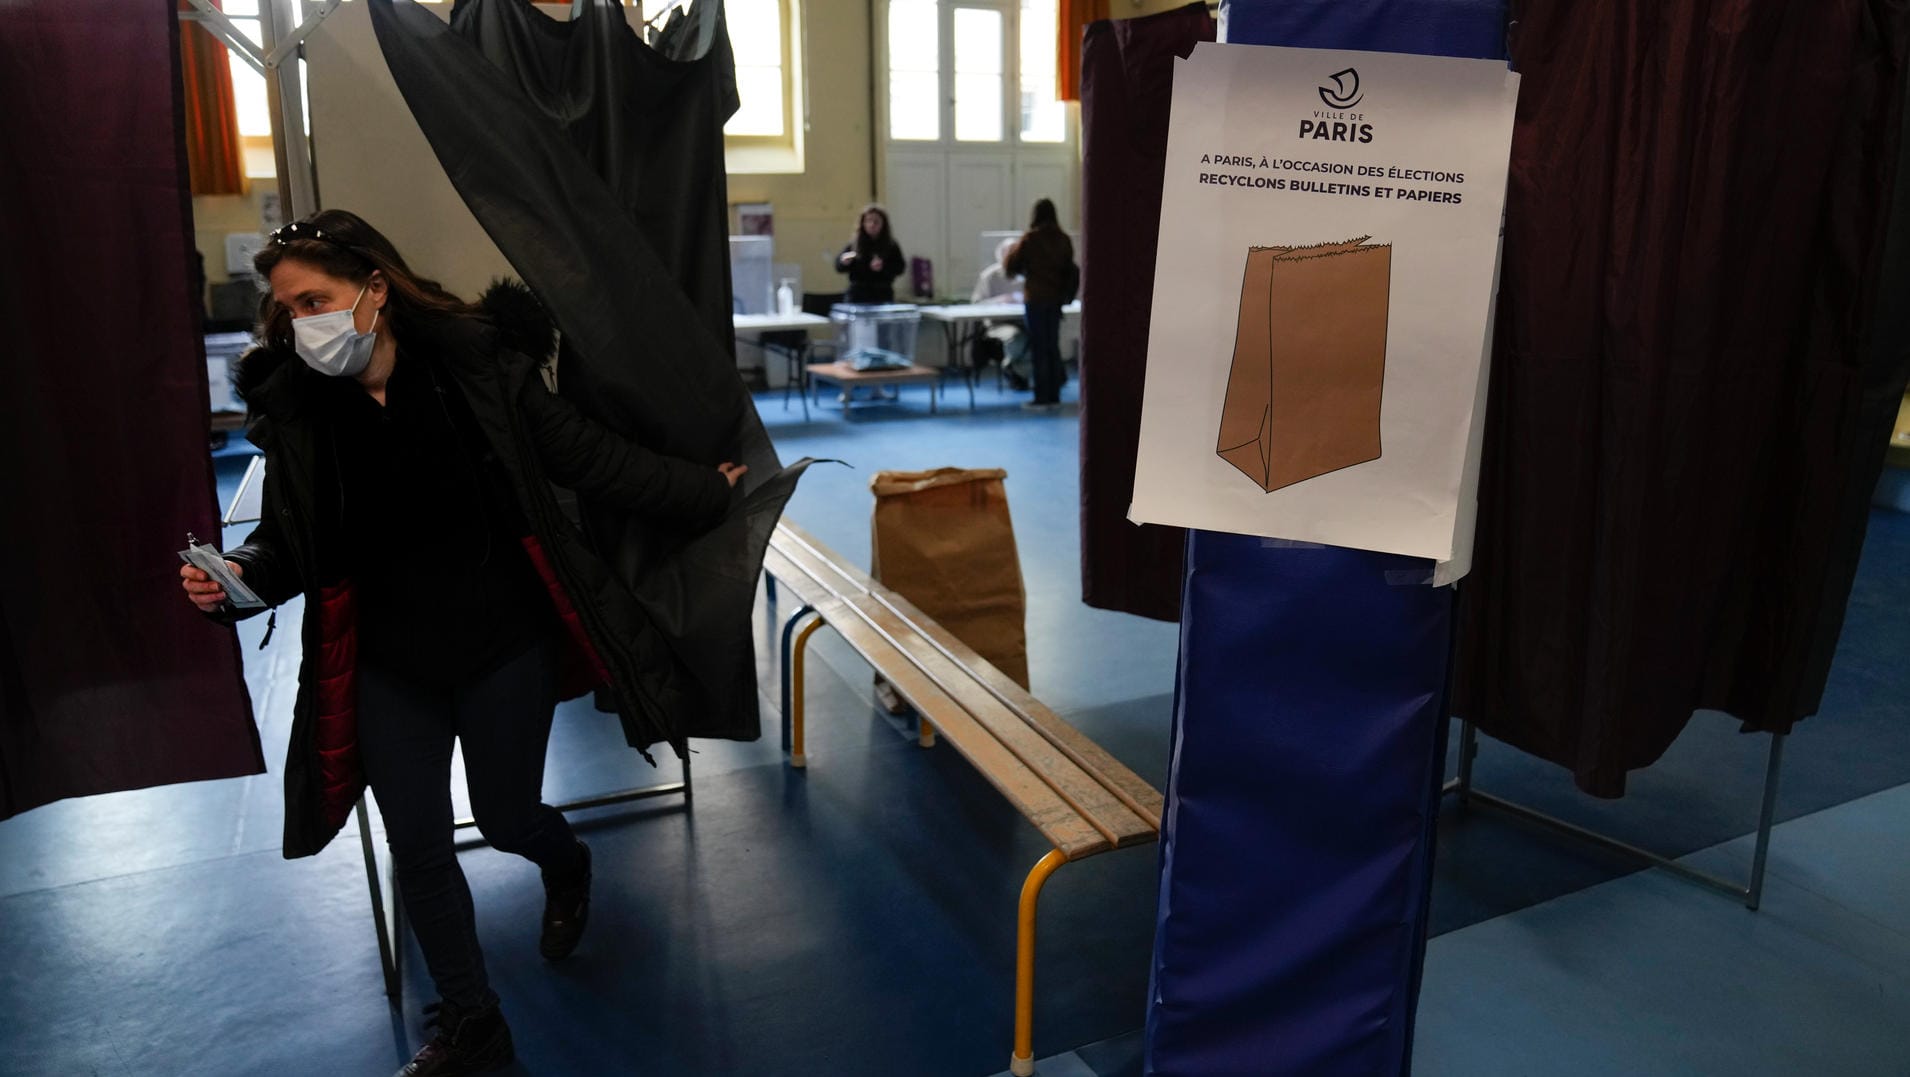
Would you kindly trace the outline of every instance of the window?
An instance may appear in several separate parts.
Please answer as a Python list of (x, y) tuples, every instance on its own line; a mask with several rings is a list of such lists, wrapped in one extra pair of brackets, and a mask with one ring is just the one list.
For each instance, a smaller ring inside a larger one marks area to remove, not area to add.
[(1022, 0), (1020, 7), (1019, 42), (1020, 76), (1019, 113), (1020, 137), (1023, 142), (1059, 143), (1066, 139), (1066, 106), (1057, 98), (1056, 45), (1058, 36), (1056, 0)]
[(888, 27), (890, 74), (889, 113), (890, 137), (897, 140), (938, 140), (941, 135), (941, 118), (939, 10), (935, 0), (890, 0)]
[(741, 105), (725, 126), (725, 136), (782, 138), (788, 135), (793, 122), (786, 78), (789, 43), (782, 0), (726, 0), (726, 19), (736, 66), (736, 82)]
[[(787, 155), (799, 151), (798, 122), (799, 111), (796, 0), (725, 0), (726, 22), (734, 55), (740, 108), (725, 125), (726, 143)], [(265, 79), (235, 54), (230, 57), (238, 124), (250, 177), (271, 177), (275, 169), (271, 137), (271, 122)], [(247, 38), (259, 45), (263, 39), (258, 0), (222, 0), (221, 9)], [(648, 20), (685, 0), (622, 0)], [(800, 158), (775, 160), (773, 170), (801, 170)], [(301, 82), (306, 73), (300, 64)], [(933, 0), (926, 5), (933, 13)]]
[(888, 0), (889, 138), (896, 141), (941, 141), (950, 135), (956, 143), (1064, 143), (1068, 136), (1067, 110), (1056, 97), (1057, 0)]
[[(244, 137), (263, 136), (269, 138), (271, 131), (265, 81), (252, 67), (228, 48), (228, 58), (231, 68), (239, 132)], [(255, 45), (262, 45), (263, 39), (258, 10), (258, 0), (223, 0), (222, 9), (240, 32)]]
[[(791, 0), (725, 0), (725, 20), (733, 52), (739, 109), (725, 124), (726, 142), (752, 146), (793, 145), (798, 109), (795, 75), (797, 67), (793, 44), (796, 34)], [(687, 6), (684, 0), (640, 0), (641, 16), (653, 25), (663, 25), (658, 16), (672, 7)]]
[(958, 141), (1001, 141), (1003, 137), (1003, 86), (1005, 69), (1003, 53), (1003, 17), (1001, 12), (989, 9), (962, 7), (953, 12), (954, 42), (954, 86), (955, 136)]

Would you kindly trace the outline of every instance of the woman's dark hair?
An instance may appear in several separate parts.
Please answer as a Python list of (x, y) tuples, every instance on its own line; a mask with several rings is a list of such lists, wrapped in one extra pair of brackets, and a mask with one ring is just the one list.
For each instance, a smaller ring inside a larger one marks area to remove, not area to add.
[[(877, 203), (868, 203), (857, 213), (854, 237), (854, 245), (857, 253), (881, 252), (894, 242), (889, 215), (884, 207)], [(869, 237), (863, 228), (862, 221), (870, 213), (876, 213), (881, 219), (881, 228), (877, 236)]]
[(1047, 198), (1041, 198), (1034, 203), (1029, 227), (1029, 231), (1046, 226), (1059, 228), (1058, 218), (1055, 207), (1052, 201)]
[[(254, 259), (254, 268), (262, 281), (268, 280), (273, 269), (285, 259), (301, 262), (329, 275), (359, 284), (367, 282), (374, 271), (382, 273), (388, 284), (387, 314), (395, 329), (410, 315), (477, 315), (480, 310), (448, 292), (437, 282), (413, 274), (390, 241), (356, 214), (336, 209), (320, 211), (276, 230)], [(258, 336), (269, 345), (292, 346), (291, 313), (273, 297), (268, 287), (261, 300)]]

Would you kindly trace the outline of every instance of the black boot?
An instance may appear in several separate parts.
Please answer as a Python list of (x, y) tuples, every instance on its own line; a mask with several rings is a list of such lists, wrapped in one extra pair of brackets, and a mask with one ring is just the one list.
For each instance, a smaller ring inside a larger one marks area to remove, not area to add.
[(514, 1061), (514, 1048), (510, 1032), (495, 1002), (481, 1010), (465, 1010), (449, 1002), (440, 1002), (427, 1007), (427, 1027), (436, 1027), (435, 1036), (394, 1077), (445, 1077), (488, 1072), (503, 1068)]
[(558, 960), (571, 954), (578, 945), (588, 920), (591, 873), (591, 857), (589, 847), (579, 839), (577, 845), (581, 858), (581, 865), (569, 873), (559, 875), (549, 872), (543, 874), (546, 897), (539, 948), (542, 955), (548, 960)]

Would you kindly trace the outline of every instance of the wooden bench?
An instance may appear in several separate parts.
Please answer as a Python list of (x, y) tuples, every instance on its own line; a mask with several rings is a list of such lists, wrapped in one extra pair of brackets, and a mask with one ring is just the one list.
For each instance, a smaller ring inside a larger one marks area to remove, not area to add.
[(1019, 1077), (1033, 1074), (1032, 1025), (1036, 910), (1042, 886), (1060, 865), (1113, 849), (1157, 841), (1163, 805), (1163, 795), (904, 599), (839, 557), (787, 520), (774, 532), (764, 565), (771, 579), (800, 598), (803, 607), (786, 622), (783, 635), (785, 744), (792, 766), (804, 768), (804, 673), (807, 642), (824, 624), (834, 629), (913, 707), (921, 722), (920, 743), (932, 746), (937, 731), (1032, 823), (1054, 848), (1033, 867), (1021, 890), (1017, 939), (1014, 1042), (1010, 1071)]

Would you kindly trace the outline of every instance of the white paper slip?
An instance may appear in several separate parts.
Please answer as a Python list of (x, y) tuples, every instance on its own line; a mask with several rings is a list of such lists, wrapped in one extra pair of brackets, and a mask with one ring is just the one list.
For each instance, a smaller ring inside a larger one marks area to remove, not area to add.
[(219, 550), (209, 545), (199, 543), (190, 536), (187, 549), (178, 552), (183, 561), (204, 571), (223, 588), (230, 604), (237, 608), (258, 608), (266, 605), (256, 594), (249, 589), (231, 569)]

